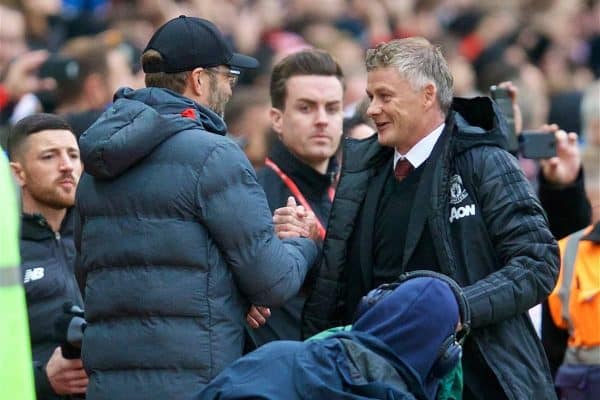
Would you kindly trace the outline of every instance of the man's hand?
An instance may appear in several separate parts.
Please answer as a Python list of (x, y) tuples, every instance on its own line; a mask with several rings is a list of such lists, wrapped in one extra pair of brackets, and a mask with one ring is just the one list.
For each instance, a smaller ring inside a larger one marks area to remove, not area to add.
[(304, 220), (306, 225), (306, 229), (308, 230), (308, 235), (307, 237), (315, 241), (319, 240), (321, 239), (319, 231), (319, 227), (317, 222), (317, 218), (315, 214), (313, 212), (309, 212), (305, 218)]
[(258, 306), (252, 305), (249, 310), (246, 317), (247, 322), (250, 327), (256, 329), (265, 324), (268, 317), (270, 317), (271, 313), (269, 308), (265, 307)]
[(46, 365), (46, 373), (51, 386), (55, 393), (60, 395), (81, 394), (86, 392), (88, 382), (88, 378), (83, 368), (81, 359), (65, 359), (62, 354), (61, 348), (57, 347)]
[(29, 52), (21, 55), (9, 65), (5, 78), (2, 83), (12, 100), (17, 101), (25, 94), (42, 90), (51, 90), (55, 88), (56, 84), (55, 80), (50, 78), (42, 79), (38, 78), (37, 71), (49, 55), (47, 51), (43, 50)]
[(515, 132), (518, 136), (521, 132), (523, 127), (523, 120), (521, 111), (520, 107), (517, 102), (519, 90), (517, 86), (510, 81), (504, 81), (500, 83), (499, 82), (498, 86), (507, 90), (512, 102), (514, 123), (515, 127)]
[(552, 158), (540, 161), (544, 178), (550, 183), (556, 185), (568, 185), (575, 182), (579, 173), (581, 166), (581, 156), (579, 146), (577, 140), (577, 134), (572, 132), (567, 134), (564, 130), (560, 130), (556, 124), (544, 125), (540, 130), (547, 132), (554, 132), (556, 139), (557, 156)]
[(288, 199), (286, 207), (278, 208), (274, 213), (273, 220), (275, 227), (275, 231), (279, 238), (281, 239), (293, 237), (309, 237), (310, 231), (306, 222), (307, 213), (303, 206), (297, 206), (294, 197), (290, 196)]

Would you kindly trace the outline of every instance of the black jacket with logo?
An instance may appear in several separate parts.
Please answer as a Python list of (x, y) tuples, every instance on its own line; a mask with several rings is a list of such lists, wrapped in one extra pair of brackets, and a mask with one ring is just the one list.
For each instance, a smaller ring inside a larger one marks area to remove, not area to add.
[(21, 266), (26, 294), (34, 371), (37, 398), (41, 400), (62, 398), (54, 393), (46, 376), (45, 367), (55, 348), (61, 344), (61, 340), (55, 332), (55, 323), (58, 318), (63, 315), (63, 305), (68, 302), (81, 306), (83, 305), (81, 294), (74, 275), (74, 264), (75, 250), (73, 238), (73, 222), (72, 213), (68, 210), (58, 233), (53, 232), (44, 217), (38, 214), (32, 215), (22, 214), (22, 228), (20, 244), (21, 260)]
[[(502, 149), (504, 120), (498, 117), (496, 106), (487, 98), (455, 99), (443, 133), (425, 164), (408, 224), (402, 267), (405, 268), (419, 242), (424, 227), (428, 228), (442, 272), (454, 278), (464, 289), (472, 314), (472, 334), (465, 344), (464, 355), (465, 382), (477, 398), (541, 399), (555, 398), (546, 358), (527, 313), (528, 309), (546, 298), (555, 285), (559, 266), (558, 249), (538, 200), (515, 159)], [(393, 150), (379, 146), (376, 135), (363, 141), (347, 140), (344, 147), (344, 164), (330, 216), (328, 231), (323, 248), (323, 260), (314, 289), (306, 303), (303, 315), (303, 335), (308, 336), (330, 327), (349, 323), (349, 316), (363, 294), (373, 288), (372, 276), (373, 260), (372, 230), (379, 188), (373, 178), (378, 169), (393, 157)], [(498, 393), (489, 393), (486, 380), (494, 377), (501, 388)]]

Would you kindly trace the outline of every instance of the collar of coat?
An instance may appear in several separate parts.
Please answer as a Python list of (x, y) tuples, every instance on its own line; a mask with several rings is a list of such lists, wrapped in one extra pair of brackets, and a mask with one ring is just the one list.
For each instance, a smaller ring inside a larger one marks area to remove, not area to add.
[(281, 141), (277, 140), (273, 145), (269, 153), (269, 158), (287, 175), (291, 178), (305, 197), (315, 198), (319, 198), (326, 194), (334, 179), (338, 166), (335, 157), (331, 157), (326, 175), (322, 174), (300, 160), (295, 156), (285, 147)]
[[(51, 239), (55, 239), (56, 236), (44, 216), (38, 213), (34, 214), (22, 213), (21, 221), (22, 225), (21, 230), (21, 238), (27, 240), (33, 240), (35, 241)], [(73, 233), (73, 215), (72, 208), (69, 208), (61, 224), (59, 232), (62, 237), (74, 234)]]

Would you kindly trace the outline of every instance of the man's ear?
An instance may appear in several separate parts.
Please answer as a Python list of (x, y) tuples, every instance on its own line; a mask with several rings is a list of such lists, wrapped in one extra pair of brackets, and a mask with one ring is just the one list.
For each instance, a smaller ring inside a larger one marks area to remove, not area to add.
[(206, 81), (203, 77), (206, 74), (202, 74), (203, 68), (198, 67), (191, 71), (187, 74), (186, 79), (185, 87), (182, 94), (187, 97), (193, 99), (202, 103), (203, 96), (209, 89), (208, 83)]
[(271, 125), (272, 125), (273, 130), (277, 133), (279, 138), (281, 138), (283, 119), (282, 111), (277, 108), (273, 107), (270, 110)]
[(190, 85), (193, 91), (196, 95), (201, 97), (204, 91), (205, 91), (205, 87), (206, 83), (202, 80), (203, 74), (203, 68), (196, 68), (192, 70), (188, 79), (190, 79)]
[(430, 83), (427, 83), (423, 89), (423, 105), (426, 110), (429, 109), (435, 104), (437, 95), (437, 89), (435, 85), (433, 83), (429, 82)]
[(10, 162), (10, 167), (17, 183), (21, 188), (25, 186), (26, 182), (26, 176), (25, 172), (21, 163), (16, 161), (17, 162)]

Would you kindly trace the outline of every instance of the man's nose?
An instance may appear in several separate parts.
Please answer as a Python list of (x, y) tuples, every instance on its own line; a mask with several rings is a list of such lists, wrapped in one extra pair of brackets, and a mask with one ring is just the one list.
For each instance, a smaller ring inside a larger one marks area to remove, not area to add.
[(63, 154), (65, 155), (61, 155), (60, 159), (59, 168), (62, 171), (71, 171), (74, 169), (74, 165), (76, 161), (76, 160), (72, 159), (68, 154)]
[(381, 108), (380, 106), (374, 98), (369, 104), (369, 105), (366, 111), (367, 116), (372, 117), (380, 113), (381, 112)]
[(327, 112), (325, 108), (326, 107), (318, 107), (317, 112), (316, 119), (316, 123), (319, 124), (326, 124), (329, 122)]

